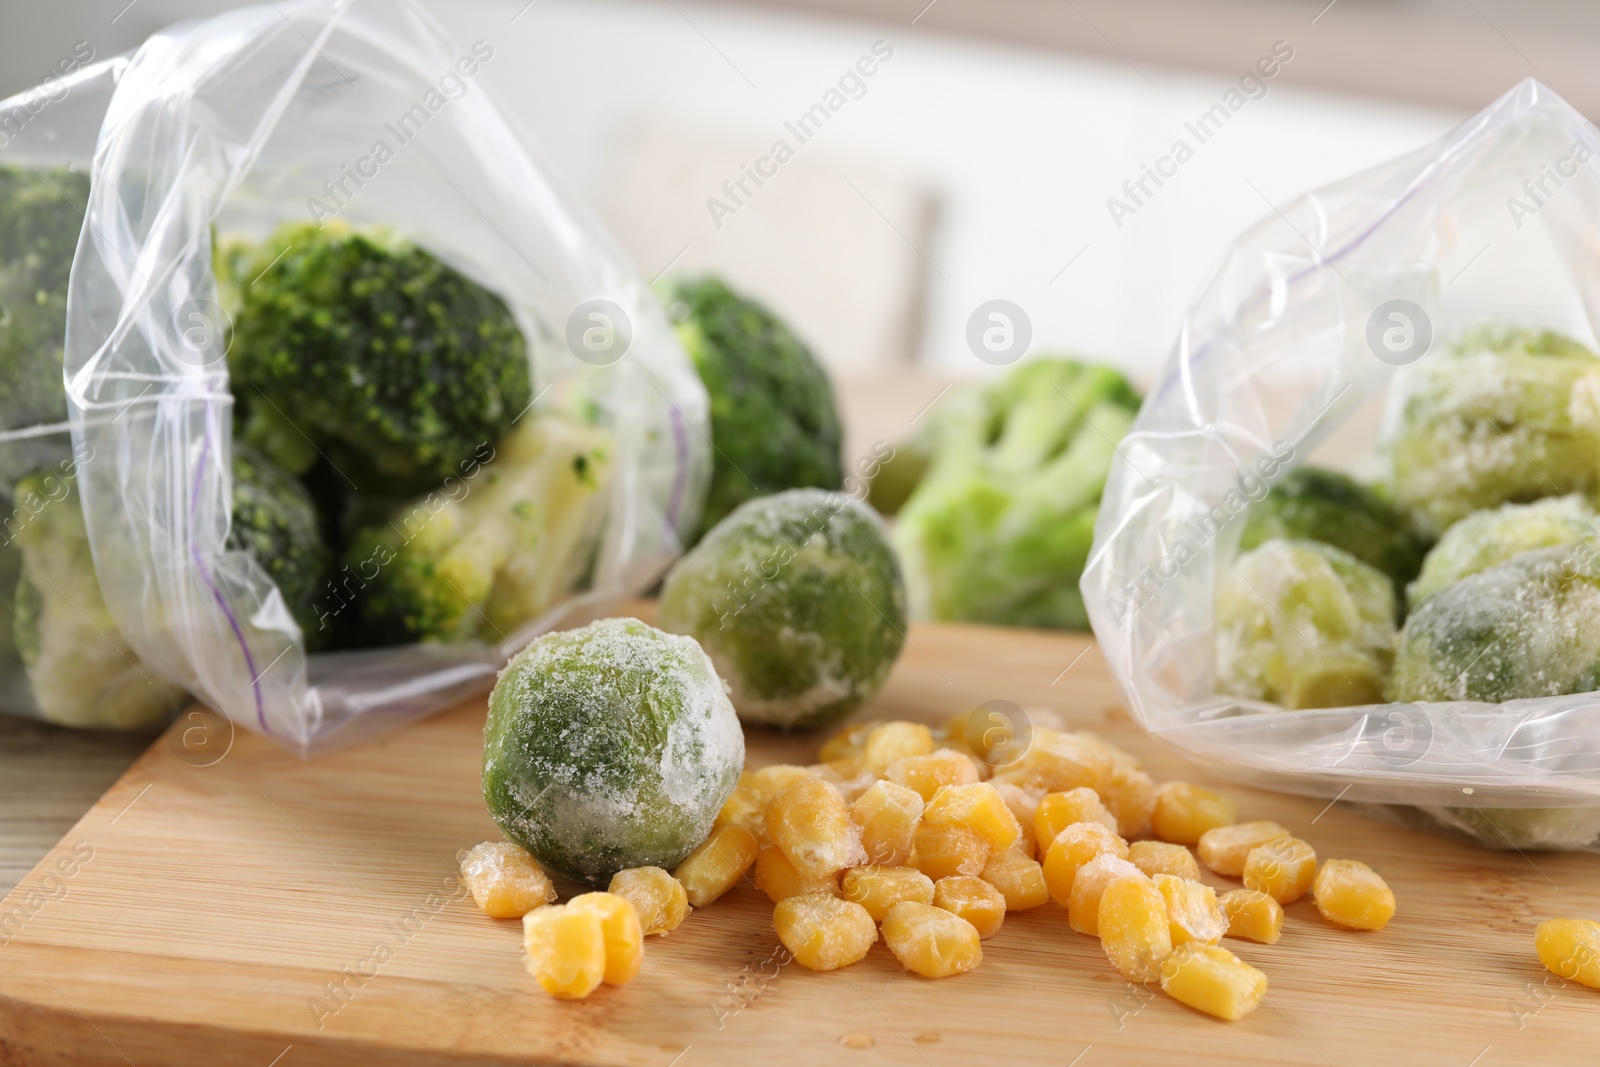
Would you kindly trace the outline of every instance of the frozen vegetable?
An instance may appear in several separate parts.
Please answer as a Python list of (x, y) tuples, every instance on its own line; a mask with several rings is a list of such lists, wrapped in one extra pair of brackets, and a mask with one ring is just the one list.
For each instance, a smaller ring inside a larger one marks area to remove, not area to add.
[(1600, 806), (1522, 808), (1468, 807), (1425, 807), (1421, 809), (1442, 825), (1466, 833), (1488, 848), (1523, 850), (1570, 850), (1588, 847), (1600, 840)]
[(1389, 576), (1398, 589), (1415, 577), (1422, 563), (1423, 549), (1404, 516), (1381, 496), (1342, 473), (1306, 465), (1289, 472), (1260, 501), (1250, 507), (1238, 547), (1244, 552), (1272, 539), (1312, 540), (1334, 545)]
[(233, 487), (233, 512), (226, 547), (247, 552), (273, 580), (288, 610), (301, 630), (308, 650), (314, 651), (325, 645), (331, 632), (321, 624), (316, 605), (331, 566), (331, 554), (310, 495), (298, 480), (242, 442), (235, 442), (232, 463)]
[(1414, 610), (1435, 593), (1457, 581), (1508, 560), (1524, 551), (1573, 543), (1600, 532), (1600, 517), (1582, 494), (1571, 494), (1526, 504), (1509, 504), (1473, 513), (1451, 526), (1424, 558), (1421, 572), (1406, 590), (1410, 606)]

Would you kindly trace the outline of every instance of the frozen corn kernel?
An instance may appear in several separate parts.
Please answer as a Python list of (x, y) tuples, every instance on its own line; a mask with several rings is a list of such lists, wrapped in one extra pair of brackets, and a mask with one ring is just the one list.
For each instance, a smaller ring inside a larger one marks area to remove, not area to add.
[(922, 797), (914, 790), (902, 785), (881, 781), (872, 785), (851, 805), (850, 816), (861, 830), (861, 840), (868, 862), (888, 866), (902, 866), (908, 862), (914, 846), (914, 836), (925, 805)]
[(1106, 785), (1113, 767), (1113, 759), (1102, 746), (1078, 736), (1044, 728), (1035, 728), (1031, 745), (1025, 754), (992, 779), (1049, 792), (1064, 792), (1083, 786), (1098, 791)]
[(828, 894), (815, 894), (789, 898), (777, 904), (772, 921), (781, 942), (803, 966), (816, 971), (830, 971), (856, 962), (864, 957), (877, 938), (878, 932), (871, 916), (860, 904)]
[(1265, 893), (1247, 889), (1227, 891), (1218, 901), (1229, 921), (1226, 936), (1250, 940), (1270, 945), (1276, 943), (1280, 936), (1284, 915), (1281, 905)]
[(1311, 887), (1316, 869), (1316, 853), (1310, 844), (1298, 838), (1288, 837), (1255, 847), (1247, 855), (1242, 873), (1244, 887), (1264, 892), (1280, 904), (1289, 904), (1301, 898)]
[(569, 909), (590, 910), (600, 917), (605, 953), (605, 968), (603, 978), (605, 984), (617, 986), (628, 984), (640, 970), (643, 954), (643, 931), (637, 912), (625, 898), (609, 892), (590, 892), (573, 897), (566, 904)]
[(1102, 736), (1090, 730), (1073, 731), (1073, 736), (1080, 738), (1101, 750), (1111, 759), (1113, 767), (1123, 767), (1136, 770), (1142, 768), (1142, 763), (1133, 755)]
[(1215, 873), (1229, 877), (1241, 877), (1249, 852), (1259, 846), (1291, 837), (1289, 831), (1275, 822), (1257, 821), (1248, 823), (1218, 827), (1207, 831), (1201, 836), (1196, 849), (1200, 862)]
[(1040, 855), (1038, 840), (1034, 826), (1035, 816), (1043, 795), (1010, 783), (990, 784), (995, 789), (1019, 823), (1022, 833), (1020, 850), (1030, 856)]
[(1095, 822), (1105, 826), (1113, 832), (1117, 831), (1117, 819), (1106, 808), (1093, 790), (1081, 787), (1064, 793), (1050, 793), (1042, 799), (1035, 812), (1034, 822), (1036, 841), (1053, 842), (1058, 833), (1070, 825), (1086, 822)]
[(664, 935), (677, 927), (687, 916), (690, 910), (684, 885), (661, 867), (639, 867), (618, 872), (611, 880), (607, 891), (628, 901), (638, 914), (644, 935)]
[(766, 807), (772, 798), (793, 784), (818, 776), (813, 768), (791, 765), (777, 764), (742, 773), (738, 784), (718, 814), (713, 826), (738, 825), (756, 835), (759, 839), (765, 836), (764, 816)]
[(903, 902), (890, 909), (882, 924), (883, 937), (889, 950), (907, 970), (924, 977), (935, 978), (950, 976), (972, 970), (982, 961), (982, 951), (978, 931), (965, 919), (941, 908), (914, 902)]
[(1097, 932), (1107, 957), (1120, 974), (1131, 982), (1146, 983), (1160, 981), (1160, 964), (1173, 950), (1171, 927), (1164, 896), (1141, 872), (1132, 877), (1113, 878), (1101, 894), (1097, 912)]
[(1011, 846), (1022, 835), (1020, 826), (1004, 800), (992, 785), (985, 782), (965, 785), (943, 787), (928, 803), (923, 812), (923, 824), (934, 827), (961, 826), (975, 833), (985, 841), (991, 850), (1002, 850)]
[(1159, 873), (1152, 876), (1152, 881), (1163, 897), (1167, 908), (1172, 944), (1179, 945), (1192, 941), (1214, 944), (1221, 940), (1228, 929), (1229, 921), (1212, 888), (1194, 880)]
[(523, 941), (526, 954), (525, 967), (547, 993), (562, 999), (580, 999), (589, 995), (604, 979), (606, 972), (606, 946), (602, 918), (598, 911), (560, 904), (534, 909), (523, 916)]
[(460, 868), (462, 879), (476, 903), (485, 914), (495, 918), (519, 918), (533, 910), (554, 902), (557, 894), (550, 879), (527, 851), (509, 842), (485, 842), (471, 848), (461, 858)]
[(1048, 846), (1043, 864), (1043, 875), (1052, 899), (1064, 906), (1069, 905), (1076, 875), (1083, 866), (1099, 855), (1109, 854), (1121, 859), (1127, 859), (1129, 847), (1115, 832), (1098, 823), (1080, 823), (1063, 829)]
[(1152, 833), (1152, 820), (1158, 788), (1152, 778), (1138, 767), (1119, 763), (1114, 766), (1107, 784), (1100, 794), (1106, 809), (1116, 818), (1118, 834), (1129, 839), (1148, 836)]
[(1071, 895), (1067, 903), (1069, 926), (1076, 932), (1090, 936), (1098, 936), (1099, 909), (1103, 892), (1113, 880), (1128, 878), (1150, 882), (1145, 876), (1124, 859), (1109, 852), (1094, 857), (1082, 866), (1074, 879)]
[(1170, 781), (1158, 787), (1152, 814), (1152, 831), (1159, 840), (1184, 845), (1195, 845), (1207, 831), (1231, 825), (1236, 821), (1237, 809), (1231, 798), (1188, 782)]
[(823, 781), (807, 780), (795, 784), (777, 795), (768, 805), (765, 818), (769, 841), (782, 850), (798, 872), (807, 877), (822, 877), (846, 868), (861, 865), (866, 859), (859, 828), (852, 822), (849, 810), (838, 790)]
[(904, 867), (866, 866), (846, 871), (841, 881), (843, 897), (863, 906), (875, 922), (881, 922), (891, 907), (903, 901), (912, 901), (926, 904), (934, 901), (935, 884), (931, 878), (914, 868)]
[(1176, 949), (1161, 965), (1160, 983), (1164, 992), (1191, 1008), (1225, 1020), (1237, 1020), (1256, 1008), (1267, 993), (1267, 978), (1262, 972), (1246, 963), (1224, 948), (1199, 942), (1191, 942)]
[(911, 861), (912, 865), (935, 880), (951, 876), (980, 874), (987, 864), (991, 851), (986, 841), (972, 830), (960, 825), (933, 826), (923, 822), (918, 825), (915, 834), (915, 846)]
[(896, 761), (887, 768), (884, 776), (888, 781), (913, 789), (927, 802), (941, 787), (973, 784), (979, 781), (978, 769), (971, 758), (955, 750), (944, 748), (924, 755), (906, 757)]
[(957, 915), (971, 923), (978, 932), (980, 939), (986, 939), (997, 933), (1003, 924), (1007, 908), (1005, 898), (998, 889), (980, 878), (968, 876), (951, 876), (935, 882), (932, 903), (937, 907)]
[(1318, 911), (1332, 924), (1349, 929), (1376, 930), (1385, 926), (1395, 914), (1396, 904), (1394, 894), (1380, 876), (1364, 863), (1350, 860), (1326, 860), (1315, 874), (1312, 891)]
[(845, 800), (847, 804), (851, 803), (879, 779), (864, 772), (845, 774), (836, 769), (844, 764), (818, 764), (811, 767), (817, 774), (817, 779), (833, 786)]
[(750, 870), (760, 846), (751, 832), (735, 824), (715, 828), (709, 837), (680, 863), (674, 874), (685, 890), (688, 902), (695, 908), (706, 907), (734, 886)]
[(940, 744), (970, 754), (977, 762), (981, 775), (1014, 762), (1030, 746), (1032, 735), (1031, 727), (1024, 722), (1017, 722), (1009, 714), (992, 706), (985, 705), (960, 714), (949, 720), (940, 732)]
[(1540, 961), (1547, 969), (1561, 977), (1594, 988), (1600, 988), (1600, 924), (1593, 921), (1576, 919), (1554, 919), (1540, 923), (1535, 932), (1535, 947)]
[(1166, 874), (1195, 881), (1201, 878), (1200, 867), (1193, 854), (1186, 846), (1161, 841), (1138, 841), (1130, 844), (1127, 859), (1148, 876)]
[(837, 874), (809, 877), (801, 876), (780, 849), (773, 845), (765, 845), (759, 850), (754, 866), (754, 880), (757, 887), (774, 903), (793, 897), (819, 894), (840, 895)]
[(979, 877), (995, 887), (1004, 897), (1007, 911), (1016, 912), (1040, 906), (1050, 899), (1041, 864), (1019, 850), (1015, 848), (992, 854)]
[(881, 777), (893, 763), (904, 758), (929, 754), (935, 749), (931, 730), (926, 725), (903, 721), (893, 721), (876, 727), (865, 738), (859, 760), (859, 768)]
[(845, 760), (853, 761), (859, 758), (863, 746), (868, 735), (879, 726), (883, 724), (881, 720), (870, 720), (851, 724), (840, 729), (821, 746), (819, 753), (819, 760), (830, 763)]

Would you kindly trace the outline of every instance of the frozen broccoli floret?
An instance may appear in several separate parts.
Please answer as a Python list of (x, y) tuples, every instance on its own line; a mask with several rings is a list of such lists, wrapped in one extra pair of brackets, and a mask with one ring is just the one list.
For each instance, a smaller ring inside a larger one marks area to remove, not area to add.
[(309, 493), (296, 479), (242, 442), (235, 442), (233, 457), (233, 513), (226, 547), (244, 551), (257, 561), (273, 580), (303, 634), (307, 650), (314, 651), (324, 645), (328, 631), (321, 627), (313, 605), (321, 592), (331, 564), (331, 556)]
[(900, 512), (893, 537), (905, 564), (914, 613), (935, 618), (1070, 629), (1086, 629), (1087, 619), (1078, 585), (1091, 545), (1099, 500), (1117, 445), (1131, 426), (1140, 398), (1117, 371), (1056, 357), (1029, 361), (995, 383), (974, 392), (949, 396), (934, 413), (941, 421), (928, 471)]
[(1511, 559), (1524, 551), (1574, 543), (1600, 532), (1600, 517), (1580, 493), (1526, 504), (1511, 504), (1474, 513), (1451, 526), (1425, 558), (1420, 575), (1407, 588), (1408, 601), (1413, 610), (1442, 589), (1469, 576)]
[(1600, 837), (1600, 806), (1556, 808), (1441, 808), (1429, 807), (1421, 809), (1442, 825), (1469, 835), (1488, 848), (1523, 850), (1573, 850), (1592, 846)]
[(1422, 563), (1423, 547), (1409, 529), (1408, 520), (1377, 493), (1342, 473), (1309, 466), (1292, 470), (1258, 502), (1251, 506), (1238, 546), (1246, 551), (1273, 538), (1315, 540), (1338, 547), (1388, 575), (1399, 589), (1416, 576)]
[(219, 273), (249, 278), (238, 296), (229, 352), (232, 386), (244, 409), (243, 437), (294, 474), (303, 474), (317, 458), (315, 445), (334, 443), (367, 459), (377, 472), (407, 481), (413, 491), (458, 473), (458, 465), (503, 438), (533, 398), (524, 336), (502, 299), (420, 248), (403, 241), (328, 225), (290, 224), (247, 257), (224, 249)]
[(1396, 377), (1385, 438), (1394, 502), (1411, 513), (1421, 533), (1433, 538), (1474, 510), (1592, 489), (1600, 472), (1600, 403), (1600, 361), (1585, 347), (1556, 333), (1520, 329), (1486, 328), (1470, 333), (1451, 349), (1407, 367)]
[(581, 576), (602, 511), (611, 473), (612, 443), (608, 433), (555, 415), (527, 417), (496, 449), (487, 449), (438, 489), (408, 503), (386, 521), (359, 532), (319, 604), (324, 623), (331, 626), (349, 605), (364, 624), (359, 640), (383, 646), (418, 641), (503, 640), (553, 605)]
[(1272, 702), (1292, 709), (1360, 705), (1381, 701), (1394, 652), (1395, 612), (1393, 585), (1385, 574), (1342, 550), (1320, 542), (1275, 539), (1239, 556), (1221, 579), (1215, 604), (1218, 690), (1237, 696)]
[(796, 489), (742, 504), (672, 568), (663, 586), (659, 616), (663, 629), (696, 637), (731, 688), (734, 706), (744, 721), (788, 728), (809, 728), (836, 724), (872, 697), (883, 683), (904, 643), (905, 593), (899, 567), (880, 519), (867, 507), (841, 494), (812, 489)]
[(831, 385), (822, 367), (804, 343), (766, 307), (729, 289), (720, 279), (711, 277), (675, 283), (665, 295), (677, 332), (709, 394), (714, 466), (700, 529), (701, 536), (745, 500), (796, 487), (841, 488), (843, 474), (840, 454), (842, 434)]
[(1600, 689), (1600, 546), (1589, 538), (1578, 543), (1528, 551), (1441, 589), (1408, 617), (1399, 640), (1388, 696), (1394, 701), (1477, 701), (1495, 703), (1522, 698), (1557, 696)]

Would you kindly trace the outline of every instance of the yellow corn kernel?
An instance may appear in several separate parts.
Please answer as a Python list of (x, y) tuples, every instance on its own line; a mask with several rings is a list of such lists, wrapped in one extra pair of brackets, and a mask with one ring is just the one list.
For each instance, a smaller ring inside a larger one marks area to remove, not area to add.
[(935, 883), (925, 874), (911, 867), (866, 866), (850, 869), (842, 878), (843, 898), (862, 905), (876, 922), (881, 922), (891, 907), (903, 901), (912, 901), (926, 904), (934, 901)]
[(1128, 839), (1147, 836), (1152, 832), (1152, 819), (1158, 790), (1152, 778), (1138, 767), (1119, 763), (1114, 766), (1107, 784), (1101, 794), (1102, 802), (1116, 819), (1118, 834)]
[(1090, 730), (1073, 730), (1073, 735), (1093, 745), (1105, 753), (1111, 760), (1114, 767), (1124, 767), (1137, 770), (1142, 768), (1142, 763), (1133, 755), (1102, 736)]
[(526, 954), (525, 967), (547, 993), (562, 999), (580, 999), (588, 995), (603, 982), (606, 971), (605, 937), (601, 915), (595, 910), (559, 905), (536, 908), (523, 916), (523, 941)]
[(782, 850), (798, 872), (809, 878), (822, 877), (863, 863), (867, 859), (861, 843), (860, 829), (853, 823), (842, 795), (832, 786), (817, 779), (797, 783), (780, 793), (768, 804), (765, 819), (769, 841)]
[(1099, 796), (1092, 790), (1080, 787), (1064, 793), (1050, 793), (1043, 798), (1035, 811), (1034, 824), (1036, 840), (1052, 842), (1060, 831), (1076, 823), (1095, 822), (1105, 826), (1113, 832), (1117, 831), (1117, 820), (1101, 802)]
[(887, 866), (902, 866), (908, 862), (914, 846), (914, 836), (925, 805), (922, 797), (909, 787), (881, 781), (872, 785), (851, 805), (850, 816), (861, 829), (861, 842), (869, 863)]
[(1006, 712), (987, 706), (982, 706), (960, 714), (949, 720), (939, 733), (940, 744), (968, 754), (977, 761), (981, 776), (1014, 762), (1023, 753), (1031, 742), (1032, 730), (1027, 724), (1015, 722)]
[(630, 903), (621, 896), (607, 892), (590, 892), (573, 897), (566, 903), (568, 908), (592, 911), (600, 917), (605, 951), (604, 983), (616, 986), (625, 985), (637, 975), (642, 964), (643, 948), (643, 931), (637, 912)]
[(1219, 903), (1228, 919), (1227, 936), (1250, 940), (1270, 945), (1276, 943), (1280, 936), (1284, 915), (1283, 909), (1273, 898), (1262, 892), (1247, 889), (1229, 891), (1219, 898)]
[(924, 755), (905, 757), (894, 762), (887, 768), (884, 776), (888, 781), (913, 789), (927, 802), (941, 787), (973, 784), (979, 781), (978, 770), (970, 757), (947, 747)]
[(1043, 795), (1010, 783), (990, 784), (995, 789), (1019, 823), (1022, 833), (1019, 844), (1013, 846), (1029, 856), (1038, 856), (1040, 851), (1034, 824), (1035, 816)]
[(1078, 736), (1044, 728), (1035, 728), (1028, 751), (992, 779), (1050, 792), (1065, 792), (1082, 786), (1098, 791), (1106, 785), (1113, 767), (1113, 759), (1101, 745)]
[(1130, 844), (1127, 859), (1148, 876), (1153, 877), (1158, 874), (1166, 874), (1195, 881), (1201, 878), (1200, 867), (1192, 852), (1185, 846), (1166, 842), (1154, 841), (1138, 841)]
[(1214, 944), (1220, 941), (1228, 929), (1229, 921), (1212, 888), (1197, 881), (1159, 873), (1152, 876), (1152, 881), (1163, 897), (1167, 907), (1172, 945), (1179, 945), (1192, 941)]
[(1121, 859), (1127, 859), (1129, 847), (1115, 832), (1098, 823), (1080, 823), (1063, 829), (1048, 846), (1043, 864), (1043, 875), (1051, 897), (1059, 904), (1067, 906), (1071, 899), (1074, 881), (1079, 870), (1096, 857), (1107, 853)]
[(864, 740), (859, 763), (860, 769), (881, 777), (894, 762), (903, 758), (929, 754), (935, 749), (932, 732), (926, 725), (903, 721), (893, 721), (874, 728)]
[(801, 876), (780, 849), (772, 844), (760, 847), (754, 866), (754, 880), (757, 887), (774, 903), (793, 897), (823, 893), (837, 896), (840, 892), (837, 875), (832, 873), (812, 878)]
[(986, 939), (997, 933), (1003, 924), (1007, 908), (1005, 898), (998, 889), (980, 878), (968, 876), (950, 876), (935, 882), (932, 901), (933, 905), (966, 919), (978, 932), (980, 939)]
[(961, 826), (980, 836), (991, 850), (1005, 850), (1021, 837), (1020, 825), (996, 789), (987, 782), (943, 787), (926, 805), (923, 812), (923, 824), (934, 827)]
[(1238, 811), (1231, 798), (1188, 782), (1170, 781), (1158, 787), (1152, 814), (1152, 831), (1159, 840), (1184, 845), (1194, 845), (1209, 830), (1234, 824)]
[(789, 898), (778, 903), (774, 912), (774, 926), (781, 942), (803, 966), (816, 971), (830, 971), (856, 962), (863, 958), (877, 938), (877, 929), (869, 913), (859, 904), (828, 894), (814, 894)]
[(883, 724), (881, 720), (870, 720), (847, 725), (838, 731), (821, 746), (818, 757), (821, 762), (834, 763), (842, 761), (857, 762), (866, 739), (872, 730)]
[(1113, 878), (1102, 892), (1097, 910), (1097, 932), (1107, 957), (1120, 974), (1131, 982), (1146, 983), (1160, 981), (1160, 964), (1174, 950), (1170, 922), (1163, 894), (1140, 872), (1134, 876)]
[(552, 882), (528, 852), (511, 842), (483, 842), (467, 851), (460, 860), (461, 877), (476, 903), (485, 914), (495, 918), (519, 918), (533, 910), (554, 902), (557, 894)]
[(1301, 898), (1311, 887), (1316, 869), (1316, 853), (1310, 844), (1293, 836), (1257, 846), (1248, 853), (1242, 873), (1244, 887), (1265, 893), (1281, 904), (1288, 904)]
[(979, 876), (994, 887), (1004, 896), (1007, 912), (1027, 910), (1042, 905), (1050, 899), (1041, 864), (1014, 847), (992, 855)]
[(1331, 923), (1347, 929), (1376, 930), (1385, 926), (1396, 912), (1395, 895), (1380, 876), (1364, 863), (1350, 860), (1327, 860), (1315, 874), (1312, 891), (1318, 911)]
[(1103, 893), (1110, 882), (1125, 878), (1150, 882), (1145, 876), (1124, 859), (1110, 853), (1095, 856), (1082, 866), (1074, 879), (1072, 892), (1067, 904), (1069, 925), (1076, 932), (1090, 936), (1098, 936), (1099, 909)]
[(883, 920), (882, 931), (886, 945), (906, 970), (925, 977), (936, 978), (963, 973), (977, 967), (983, 958), (978, 931), (966, 920), (944, 909), (909, 901), (893, 906)]
[(934, 880), (952, 876), (980, 874), (986, 865), (991, 851), (986, 841), (972, 830), (960, 825), (933, 826), (923, 822), (917, 826), (914, 839), (915, 845), (910, 863)]
[(1561, 977), (1594, 988), (1600, 988), (1600, 924), (1593, 921), (1574, 919), (1553, 919), (1540, 923), (1535, 932), (1535, 947), (1540, 961), (1547, 969)]
[(1215, 873), (1229, 877), (1241, 877), (1250, 851), (1259, 846), (1291, 837), (1289, 831), (1277, 823), (1269, 821), (1257, 821), (1248, 823), (1219, 827), (1206, 831), (1201, 837), (1196, 849), (1200, 862)]
[(760, 846), (754, 835), (740, 826), (726, 825), (714, 829), (709, 837), (680, 863), (674, 874), (685, 889), (688, 902), (695, 908), (706, 907), (734, 886), (750, 869)]
[(725, 825), (739, 825), (762, 839), (765, 834), (764, 819), (765, 809), (772, 798), (795, 783), (818, 776), (812, 768), (793, 765), (777, 764), (742, 773), (737, 787), (725, 802), (714, 823), (714, 827)]
[(607, 891), (628, 901), (637, 912), (644, 935), (664, 935), (679, 926), (689, 913), (690, 909), (684, 885), (661, 867), (641, 867), (619, 871), (611, 880)]
[(1160, 980), (1163, 991), (1185, 1005), (1210, 1015), (1227, 1020), (1237, 1020), (1256, 1008), (1267, 993), (1267, 978), (1261, 971), (1245, 963), (1227, 949), (1198, 942), (1191, 942), (1176, 949), (1160, 966)]

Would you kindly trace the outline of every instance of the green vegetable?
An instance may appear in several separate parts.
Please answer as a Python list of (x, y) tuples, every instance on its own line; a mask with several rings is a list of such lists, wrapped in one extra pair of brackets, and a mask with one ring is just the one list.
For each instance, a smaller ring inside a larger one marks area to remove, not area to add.
[(506, 836), (532, 853), (544, 865), (570, 877), (603, 887), (618, 870), (641, 866), (674, 867), (706, 837), (719, 810), (736, 785), (743, 766), (744, 743), (738, 720), (707, 655), (690, 638), (666, 634), (635, 619), (604, 619), (577, 630), (547, 634), (510, 661), (490, 696), (483, 766), (483, 793), (490, 813)]
[(1443, 826), (1466, 833), (1485, 846), (1492, 848), (1522, 850), (1572, 850), (1590, 846), (1600, 839), (1600, 806), (1556, 808), (1421, 808)]
[(1219, 583), (1216, 605), (1218, 690), (1237, 696), (1276, 703), (1291, 709), (1356, 705), (1380, 702), (1393, 656), (1395, 607), (1393, 585), (1385, 574), (1341, 549), (1317, 541), (1272, 539), (1237, 558)]
[(1407, 519), (1381, 496), (1342, 473), (1315, 467), (1299, 467), (1285, 476), (1263, 499), (1250, 507), (1239, 545), (1242, 552), (1273, 538), (1315, 540), (1338, 547), (1388, 575), (1399, 589), (1416, 576), (1422, 564), (1423, 548), (1410, 531)]
[(865, 506), (841, 494), (812, 489), (797, 489), (742, 504), (672, 568), (663, 586), (659, 617), (663, 629), (696, 637), (731, 688), (734, 705), (743, 721), (789, 728), (809, 728), (836, 724), (871, 698), (882, 684), (904, 644), (905, 593), (899, 567), (880, 520)]
[(1504, 562), (1525, 551), (1576, 542), (1596, 533), (1600, 517), (1581, 494), (1573, 494), (1526, 504), (1509, 504), (1493, 509), (1473, 513), (1451, 526), (1425, 558), (1420, 575), (1406, 590), (1412, 610), (1440, 590), (1464, 578)]
[(321, 625), (314, 606), (331, 566), (331, 553), (326, 543), (310, 495), (298, 481), (243, 442), (235, 442), (233, 460), (233, 512), (226, 548), (246, 551), (271, 577), (304, 637), (308, 652), (324, 646), (329, 632)]
[(1140, 399), (1125, 379), (1114, 370), (1057, 357), (1029, 361), (992, 385), (969, 392), (957, 390), (930, 415), (939, 421), (927, 472), (900, 512), (893, 538), (902, 555), (916, 613), (937, 618), (1071, 629), (1088, 627), (1078, 583), (1089, 552), (1099, 499), (1117, 444), (1131, 426)]
[(714, 468), (699, 531), (702, 536), (744, 501), (798, 486), (837, 489), (842, 486), (841, 429), (831, 386), (822, 367), (801, 340), (764, 306), (729, 289), (721, 280), (712, 277), (675, 283), (666, 298), (680, 340), (691, 357), (710, 397)]

